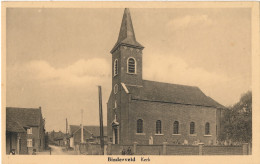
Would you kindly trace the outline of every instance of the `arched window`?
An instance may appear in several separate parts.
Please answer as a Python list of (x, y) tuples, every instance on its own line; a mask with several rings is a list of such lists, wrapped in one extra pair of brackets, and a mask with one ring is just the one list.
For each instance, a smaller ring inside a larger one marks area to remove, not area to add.
[(179, 134), (179, 122), (177, 121), (175, 121), (173, 125), (173, 134)]
[(161, 134), (161, 120), (157, 120), (156, 123), (156, 134)]
[(192, 122), (190, 124), (190, 134), (195, 134), (195, 124), (196, 123)]
[(210, 124), (207, 122), (205, 125), (205, 135), (209, 135), (210, 133)]
[(143, 133), (143, 120), (142, 119), (138, 119), (137, 122), (137, 133)]
[(116, 83), (114, 86), (114, 93), (115, 95), (118, 91), (118, 85)]
[(130, 73), (135, 74), (136, 72), (136, 62), (134, 58), (128, 58), (127, 65), (127, 72)]
[(118, 61), (119, 60), (115, 59), (114, 64), (114, 75), (115, 77), (118, 73)]

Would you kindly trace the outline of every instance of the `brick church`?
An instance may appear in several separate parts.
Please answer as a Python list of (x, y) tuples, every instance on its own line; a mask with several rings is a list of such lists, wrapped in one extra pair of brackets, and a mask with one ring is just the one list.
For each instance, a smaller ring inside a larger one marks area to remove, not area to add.
[(112, 90), (107, 105), (107, 126), (108, 140), (114, 144), (127, 145), (137, 142), (139, 145), (158, 144), (165, 142), (169, 144), (195, 144), (201, 142), (205, 144), (215, 144), (220, 132), (220, 111), (223, 106), (204, 94), (198, 87), (143, 80), (142, 75), (142, 51), (144, 48), (136, 39), (131, 18), (129, 9), (125, 9), (117, 42), (111, 51), (112, 57)]

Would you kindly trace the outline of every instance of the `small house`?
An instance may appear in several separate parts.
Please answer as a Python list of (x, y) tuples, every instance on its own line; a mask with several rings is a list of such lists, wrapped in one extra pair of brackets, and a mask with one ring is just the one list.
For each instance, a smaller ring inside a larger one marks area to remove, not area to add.
[(11, 151), (15, 152), (15, 154), (32, 154), (33, 150), (38, 151), (43, 151), (45, 148), (45, 121), (42, 116), (41, 107), (37, 108), (23, 108), (11, 107), (7, 107), (6, 110), (6, 154), (10, 154)]

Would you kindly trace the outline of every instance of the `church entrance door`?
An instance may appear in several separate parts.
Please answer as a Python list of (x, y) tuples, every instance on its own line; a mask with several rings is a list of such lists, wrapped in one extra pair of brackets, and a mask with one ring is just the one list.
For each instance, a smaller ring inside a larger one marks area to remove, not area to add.
[(113, 129), (113, 144), (118, 144), (118, 129), (119, 128), (115, 127)]

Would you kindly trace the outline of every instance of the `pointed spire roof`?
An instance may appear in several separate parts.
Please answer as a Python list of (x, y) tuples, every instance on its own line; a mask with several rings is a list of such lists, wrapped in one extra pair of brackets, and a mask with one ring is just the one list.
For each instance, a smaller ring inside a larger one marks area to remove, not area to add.
[(118, 39), (115, 45), (111, 51), (111, 53), (120, 45), (124, 45), (137, 48), (143, 49), (144, 47), (139, 43), (136, 40), (133, 26), (129, 9), (127, 8), (125, 8), (123, 17), (120, 30)]

